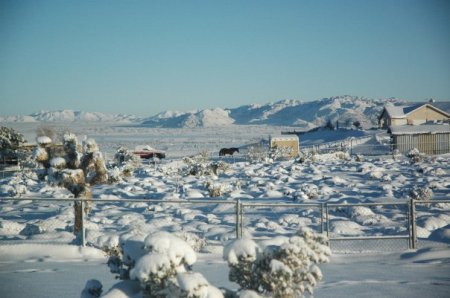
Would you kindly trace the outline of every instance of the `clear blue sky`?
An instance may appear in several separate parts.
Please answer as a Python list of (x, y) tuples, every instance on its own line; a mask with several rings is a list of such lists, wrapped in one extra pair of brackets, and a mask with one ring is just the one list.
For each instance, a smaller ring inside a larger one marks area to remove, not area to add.
[(70, 109), (111, 113), (130, 113), (145, 116), (153, 115), (164, 110), (188, 110), (218, 107), (236, 107), (243, 104), (269, 102), (281, 99), (313, 100), (331, 96), (347, 94), (370, 97), (397, 97), (415, 100), (432, 99), (450, 101), (450, 0), (376, 0), (242, 1), (208, 0), (202, 1), (138, 0), (70, 1), (0, 0), (0, 115), (28, 114), (40, 110)]

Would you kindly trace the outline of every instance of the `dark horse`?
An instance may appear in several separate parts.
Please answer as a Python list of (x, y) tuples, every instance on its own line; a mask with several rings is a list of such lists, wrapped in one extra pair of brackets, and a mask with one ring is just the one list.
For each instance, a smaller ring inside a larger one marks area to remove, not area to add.
[(232, 155), (236, 152), (240, 153), (239, 152), (239, 150), (240, 149), (232, 147), (234, 148), (224, 148), (220, 149), (219, 154), (219, 156)]

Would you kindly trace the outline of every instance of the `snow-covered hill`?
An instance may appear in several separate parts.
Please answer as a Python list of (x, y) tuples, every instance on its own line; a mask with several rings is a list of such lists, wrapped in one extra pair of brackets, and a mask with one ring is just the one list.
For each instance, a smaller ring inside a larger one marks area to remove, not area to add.
[(138, 123), (148, 127), (179, 128), (210, 127), (221, 127), (234, 124), (243, 125), (263, 125), (294, 126), (306, 129), (322, 126), (328, 121), (337, 122), (342, 126), (351, 126), (354, 121), (359, 121), (363, 127), (368, 128), (377, 125), (377, 119), (384, 105), (388, 102), (395, 104), (405, 103), (405, 100), (393, 99), (373, 99), (351, 96), (340, 96), (305, 102), (297, 100), (283, 100), (273, 103), (245, 105), (235, 108), (216, 108), (186, 112), (166, 111), (144, 119), (131, 115), (113, 115), (96, 112), (86, 112), (69, 110), (53, 111), (43, 111), (26, 116), (12, 116), (0, 117), (0, 122), (107, 122)]
[(230, 111), (219, 108), (214, 109), (208, 109), (200, 111), (188, 112), (184, 113), (174, 112), (165, 112), (149, 118), (143, 122), (144, 125), (158, 127), (181, 128), (208, 127), (222, 126), (226, 126), (234, 123), (234, 119), (229, 116)]
[(377, 125), (377, 118), (380, 114), (385, 104), (389, 102), (396, 104), (404, 103), (404, 100), (394, 99), (372, 99), (350, 96), (339, 96), (313, 101), (305, 102), (297, 100), (284, 100), (273, 103), (261, 105), (257, 104), (245, 105), (236, 108), (224, 109), (210, 109), (206, 110), (182, 113), (178, 112), (165, 112), (149, 118), (143, 122), (144, 125), (152, 127), (203, 127), (222, 126), (232, 124), (238, 124), (243, 125), (250, 124), (255, 125), (260, 124), (269, 125), (296, 126), (304, 128), (311, 128), (324, 125), (329, 120), (335, 123), (339, 121), (340, 125), (351, 126), (354, 121), (358, 121), (366, 128)]
[(133, 115), (116, 114), (118, 115), (107, 114), (98, 112), (89, 112), (69, 110), (59, 110), (57, 111), (42, 111), (34, 113), (30, 115), (24, 116), (12, 116), (0, 117), (0, 122), (119, 122), (124, 123), (139, 122), (143, 120)]

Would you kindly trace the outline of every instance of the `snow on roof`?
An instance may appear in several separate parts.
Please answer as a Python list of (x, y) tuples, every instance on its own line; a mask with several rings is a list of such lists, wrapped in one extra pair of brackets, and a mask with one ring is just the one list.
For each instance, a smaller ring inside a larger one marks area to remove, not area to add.
[(450, 102), (435, 102), (431, 103), (418, 103), (398, 106), (388, 105), (385, 106), (385, 109), (388, 114), (389, 115), (394, 118), (403, 118), (409, 113), (425, 105), (427, 105), (433, 107), (438, 110), (447, 114), (450, 114)]
[(405, 115), (404, 110), (405, 106), (398, 106), (388, 105), (384, 107), (389, 116), (396, 118), (405, 117)]
[(271, 141), (297, 141), (299, 140), (298, 136), (294, 135), (291, 135), (287, 136), (282, 136), (270, 137)]
[(50, 138), (46, 136), (39, 136), (38, 138), (37, 136), (36, 142), (39, 144), (48, 144), (52, 143), (52, 142), (51, 138)]
[(412, 125), (406, 125), (404, 126), (394, 126), (390, 127), (390, 131), (392, 135), (416, 134), (425, 134), (432, 133), (430, 134), (441, 133), (450, 133), (450, 125), (416, 125), (418, 126)]
[(434, 102), (430, 104), (442, 111), (447, 112), (445, 113), (450, 114), (450, 102)]
[(156, 149), (148, 145), (138, 145), (135, 147), (135, 151), (157, 151)]

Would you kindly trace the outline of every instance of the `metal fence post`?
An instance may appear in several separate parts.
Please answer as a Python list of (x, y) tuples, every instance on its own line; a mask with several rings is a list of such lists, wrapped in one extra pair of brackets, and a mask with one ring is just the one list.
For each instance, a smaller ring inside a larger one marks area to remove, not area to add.
[(235, 226), (236, 234), (236, 239), (239, 239), (240, 237), (239, 229), (240, 225), (240, 210), (239, 210), (241, 205), (240, 204), (240, 199), (238, 199), (237, 198), (235, 207), (236, 217), (236, 228)]
[(81, 212), (81, 243), (82, 247), (85, 247), (86, 244), (85, 239), (85, 235), (84, 218), (84, 204), (83, 199), (80, 200)]
[(244, 237), (243, 236), (243, 221), (244, 207), (243, 203), (240, 203), (240, 208), (239, 206), (240, 212), (240, 238)]
[(408, 241), (409, 243), (408, 248), (411, 249), (412, 249), (413, 245), (412, 238), (412, 229), (411, 212), (411, 200), (409, 200), (406, 208), (407, 218), (407, 226), (409, 238)]
[(325, 209), (326, 223), (327, 236), (329, 239), (329, 210), (327, 202), (325, 205)]
[(350, 141), (350, 156), (354, 155), (353, 154), (353, 138), (351, 138)]
[(411, 238), (412, 244), (412, 249), (416, 249), (417, 247), (417, 234), (416, 223), (415, 200), (413, 199), (411, 199), (411, 224), (412, 240)]
[(321, 203), (320, 207), (321, 219), (321, 226), (320, 233), (324, 233), (324, 203)]

